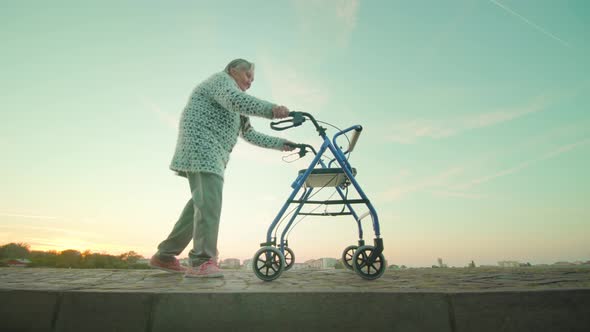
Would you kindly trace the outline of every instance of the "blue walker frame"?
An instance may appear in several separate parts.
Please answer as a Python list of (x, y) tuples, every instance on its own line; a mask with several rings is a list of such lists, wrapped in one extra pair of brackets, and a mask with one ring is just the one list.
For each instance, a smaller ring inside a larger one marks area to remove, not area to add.
[[(304, 156), (308, 148), (316, 155), (305, 172), (299, 174), (291, 186), (293, 190), (267, 230), (266, 242), (259, 244), (264, 248), (275, 247), (281, 252), (280, 262), (283, 266), (276, 266), (279, 270), (276, 276), (265, 278), (257, 273), (258, 277), (266, 281), (274, 280), (280, 275), (285, 265), (285, 249), (288, 245), (286, 237), (298, 215), (332, 216), (341, 215), (352, 215), (357, 223), (359, 238), (357, 249), (368, 250), (364, 253), (359, 253), (360, 257), (354, 256), (351, 267), (364, 278), (371, 280), (379, 278), (384, 272), (385, 266), (381, 266), (374, 274), (362, 272), (363, 264), (372, 264), (381, 257), (380, 265), (384, 265), (383, 248), (383, 239), (381, 238), (378, 215), (373, 205), (355, 178), (352, 167), (346, 156), (351, 153), (363, 128), (359, 125), (355, 125), (343, 130), (338, 131), (330, 141), (325, 131), (309, 113), (299, 112), (290, 112), (290, 119), (271, 123), (271, 129), (276, 130), (284, 130), (301, 125), (307, 119), (311, 120), (323, 141), (320, 149), (316, 152), (312, 146), (304, 144), (295, 144), (294, 147), (299, 149), (300, 156)], [(350, 185), (354, 187), (361, 199), (347, 199), (340, 185), (335, 186), (341, 200), (312, 201), (308, 199), (315, 188), (307, 185), (299, 199), (295, 199), (311, 174), (316, 170), (320, 169), (329, 170), (338, 169), (330, 166), (335, 161), (344, 173)], [(375, 236), (374, 246), (365, 246), (361, 221), (367, 214), (363, 214), (360, 219), (351, 204), (365, 204), (369, 211)], [(300, 213), (305, 204), (344, 204), (349, 212), (323, 213)], [(287, 209), (292, 204), (298, 204), (289, 221), (284, 228), (277, 246), (276, 240), (273, 236)], [(336, 142), (339, 137), (352, 131), (353, 135), (347, 151), (342, 151)], [(326, 165), (321, 158), (328, 149), (335, 157)], [(255, 254), (253, 266), (256, 273), (257, 268), (257, 256)], [(271, 259), (268, 250), (265, 255), (268, 263)], [(278, 126), (284, 123), (292, 123), (287, 126)], [(315, 168), (319, 164), (322, 168)]]

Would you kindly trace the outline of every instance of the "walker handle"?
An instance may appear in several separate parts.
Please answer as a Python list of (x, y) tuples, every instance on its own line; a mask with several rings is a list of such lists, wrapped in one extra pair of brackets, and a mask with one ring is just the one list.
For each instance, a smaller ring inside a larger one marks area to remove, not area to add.
[(352, 136), (351, 141), (348, 148), (347, 152), (352, 152), (357, 142), (359, 137), (362, 130), (362, 128), (360, 125), (359, 127), (354, 129)]
[[(299, 126), (306, 120), (302, 113), (300, 112), (290, 112), (289, 115), (292, 118), (280, 121), (272, 122), (270, 124), (271, 129), (275, 130), (280, 131)], [(291, 125), (282, 125), (280, 124), (291, 123)]]

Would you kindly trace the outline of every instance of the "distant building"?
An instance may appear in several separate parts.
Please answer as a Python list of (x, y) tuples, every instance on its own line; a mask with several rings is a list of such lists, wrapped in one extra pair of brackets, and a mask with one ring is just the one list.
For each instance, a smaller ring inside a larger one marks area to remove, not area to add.
[(499, 261), (498, 264), (500, 267), (509, 268), (516, 267), (520, 267), (521, 265), (522, 264), (516, 261)]
[(321, 258), (319, 259), (315, 259), (309, 260), (304, 263), (309, 269), (333, 269), (337, 263), (337, 259), (333, 258)]
[(303, 270), (308, 269), (308, 265), (305, 263), (294, 263), (292, 269), (293, 270)]
[(321, 260), (317, 259), (310, 259), (312, 260), (305, 261), (304, 264), (307, 270), (308, 269), (318, 269), (318, 270), (322, 268), (322, 264)]
[(563, 261), (559, 262), (557, 262), (551, 265), (556, 266), (571, 266), (575, 264), (569, 262)]
[(253, 260), (251, 259), (247, 259), (243, 261), (242, 269), (252, 270), (253, 268)]
[(231, 269), (236, 269), (240, 268), (240, 260), (235, 258), (226, 258), (228, 259), (224, 259), (220, 264), (220, 268)]
[(322, 262), (322, 267), (325, 269), (330, 269), (334, 268), (338, 260), (334, 258), (321, 258)]

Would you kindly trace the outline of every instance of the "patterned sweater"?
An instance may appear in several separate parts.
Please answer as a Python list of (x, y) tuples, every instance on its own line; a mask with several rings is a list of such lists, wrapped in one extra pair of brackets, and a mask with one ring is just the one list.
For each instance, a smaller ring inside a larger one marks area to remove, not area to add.
[(231, 152), (237, 141), (238, 135), (251, 143), (262, 147), (281, 150), (286, 140), (256, 132), (250, 124), (249, 115), (263, 117), (271, 119), (273, 104), (259, 99), (242, 92), (235, 81), (230, 75), (223, 71), (213, 75), (194, 89), (180, 119), (177, 144), (170, 168), (181, 175), (185, 172), (209, 172), (223, 176)]

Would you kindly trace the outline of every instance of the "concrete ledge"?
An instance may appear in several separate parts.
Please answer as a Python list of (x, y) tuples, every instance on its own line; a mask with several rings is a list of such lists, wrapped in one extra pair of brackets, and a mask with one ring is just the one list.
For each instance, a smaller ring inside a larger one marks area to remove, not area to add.
[(414, 269), (387, 271), (379, 280), (367, 281), (348, 270), (290, 271), (273, 282), (264, 282), (255, 277), (251, 271), (235, 270), (224, 271), (225, 278), (197, 279), (185, 278), (181, 275), (152, 270), (101, 270), (0, 268), (0, 331), (141, 331), (150, 332), (173, 331), (264, 331), (430, 331), (443, 332), (532, 331), (537, 332), (590, 331), (590, 268), (457, 269)]
[(0, 331), (51, 331), (57, 311), (59, 307), (59, 293), (46, 291), (7, 290), (0, 290)]
[(495, 331), (590, 331), (590, 290), (557, 290), (517, 292), (469, 293), (461, 293), (451, 294), (451, 305), (454, 312), (454, 331), (478, 331), (482, 332)]
[[(354, 293), (241, 293), (236, 294), (204, 294), (198, 297), (191, 294), (161, 294), (154, 311), (153, 331), (175, 331), (202, 326), (202, 321), (210, 321), (209, 331), (253, 330), (302, 331), (424, 331), (449, 331), (447, 305), (444, 294)], [(185, 318), (180, 321), (179, 316)]]
[(184, 330), (225, 331), (245, 331), (267, 329), (286, 331), (468, 331), (590, 331), (590, 289), (562, 290), (507, 292), (405, 292), (319, 292), (297, 293), (290, 292), (240, 293), (171, 293), (72, 291), (46, 291), (0, 290), (0, 331), (180, 331)]
[(140, 332), (148, 331), (151, 314), (151, 306), (153, 295), (138, 293), (124, 293), (69, 292), (61, 294), (62, 298), (55, 325), (54, 331), (72, 332), (85, 331), (91, 332), (94, 331), (111, 331)]

